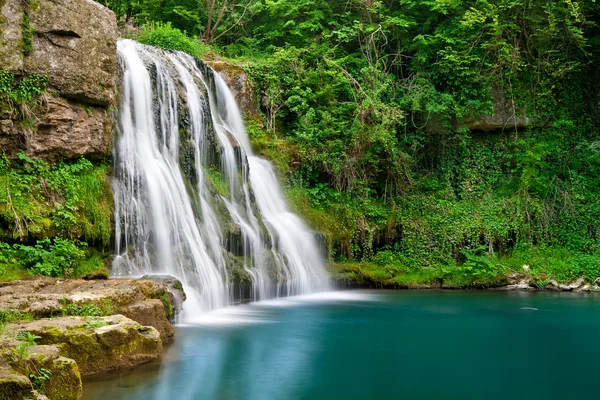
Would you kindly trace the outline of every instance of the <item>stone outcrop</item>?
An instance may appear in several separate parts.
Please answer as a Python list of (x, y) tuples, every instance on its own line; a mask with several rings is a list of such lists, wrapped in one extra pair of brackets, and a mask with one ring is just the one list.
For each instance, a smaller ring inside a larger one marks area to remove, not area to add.
[[(121, 315), (114, 315), (106, 317), (66, 317), (47, 320), (27, 321), (8, 325), (4, 337), (1, 341), (0, 360), (0, 399), (8, 399), (15, 400), (31, 398), (33, 388), (50, 400), (78, 400), (82, 394), (81, 377), (115, 369), (130, 367), (157, 359), (162, 352), (162, 344), (158, 331), (152, 327), (142, 326), (134, 321)], [(35, 345), (30, 346), (17, 335), (22, 332), (27, 332), (35, 337)], [(44, 380), (35, 385), (36, 376), (46, 375)]]
[(255, 92), (243, 68), (234, 64), (221, 60), (205, 61), (209, 66), (223, 78), (229, 87), (243, 115), (248, 119), (260, 121), (260, 117), (258, 113), (258, 105), (256, 99)]
[(461, 120), (455, 120), (446, 126), (441, 121), (439, 115), (431, 115), (425, 127), (426, 131), (432, 133), (443, 133), (453, 129), (466, 128), (475, 131), (482, 131), (486, 132), (506, 130), (517, 130), (524, 129), (531, 126), (531, 119), (528, 117), (525, 109), (520, 107), (518, 109), (511, 98), (507, 98), (505, 90), (495, 89), (490, 92), (494, 112), (493, 115), (483, 115), (476, 118), (465, 118)]
[(14, 156), (18, 150), (23, 150), (30, 156), (54, 160), (84, 156), (95, 158), (104, 157), (109, 154), (112, 124), (110, 115), (115, 96), (117, 63), (116, 44), (118, 33), (115, 14), (101, 5), (90, 0), (38, 0), (31, 2), (16, 0), (3, 0), (0, 12), (0, 69), (9, 71), (20, 77), (36, 74), (46, 75), (49, 81), (48, 92), (41, 98), (38, 106), (24, 117), (14, 106), (0, 107), (0, 145), (7, 156)]
[(506, 96), (505, 90), (492, 90), (491, 93), (493, 100), (494, 115), (484, 115), (475, 119), (467, 119), (457, 123), (458, 127), (465, 125), (471, 130), (484, 131), (493, 131), (507, 129), (511, 130), (527, 128), (531, 124), (531, 120), (527, 117), (524, 109), (517, 108), (512, 100)]
[(121, 314), (135, 321), (142, 326), (150, 326), (155, 327), (164, 342), (170, 341), (175, 333), (174, 329), (167, 319), (167, 314), (173, 309), (167, 289), (163, 284), (149, 280), (139, 281), (127, 279), (119, 280), (88, 281), (82, 280), (62, 280), (54, 278), (44, 278), (40, 277), (32, 280), (6, 282), (0, 283), (0, 310), (12, 310), (30, 314), (35, 318), (44, 318), (63, 315), (69, 312), (70, 304), (78, 307), (93, 305), (107, 314)]

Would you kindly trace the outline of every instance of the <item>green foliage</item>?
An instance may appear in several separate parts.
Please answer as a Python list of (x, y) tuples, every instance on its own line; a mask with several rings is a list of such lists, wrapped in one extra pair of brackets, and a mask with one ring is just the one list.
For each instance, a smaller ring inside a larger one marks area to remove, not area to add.
[(7, 241), (17, 239), (24, 240), (30, 238), (40, 239), (57, 236), (67, 239), (80, 238), (89, 242), (103, 246), (108, 246), (110, 242), (111, 229), (112, 197), (107, 179), (108, 165), (94, 165), (87, 160), (81, 159), (75, 162), (65, 162), (52, 166), (43, 161), (30, 159), (23, 153), (19, 153), (19, 162), (9, 161), (6, 157), (0, 158), (0, 222), (0, 239)]
[(176, 50), (184, 52), (196, 57), (202, 58), (209, 48), (196, 40), (188, 37), (185, 33), (174, 27), (169, 23), (162, 23), (158, 22), (147, 24), (142, 27), (141, 34), (136, 39), (142, 43), (170, 50)]
[(76, 244), (68, 240), (64, 240), (59, 238), (54, 238), (53, 241), (46, 239), (37, 242), (36, 246), (27, 246), (14, 243), (11, 256), (29, 270), (33, 274), (58, 277), (71, 277), (75, 275), (76, 269), (76, 265), (79, 261), (84, 259), (86, 253), (80, 248), (87, 245), (81, 242)]
[(17, 338), (20, 342), (16, 348), (17, 354), (15, 356), (22, 360), (29, 358), (29, 351), (28, 353), (29, 348), (36, 345), (36, 340), (42, 338), (29, 332), (20, 332), (17, 336)]
[(23, 18), (21, 23), (22, 45), (22, 51), (25, 56), (29, 55), (33, 49), (33, 29), (30, 24), (29, 19), (28, 13), (26, 10), (23, 14)]
[(51, 379), (52, 373), (49, 369), (41, 368), (37, 372), (37, 374), (30, 373), (29, 378), (35, 391), (43, 392), (46, 382)]
[(29, 347), (37, 345), (36, 344), (36, 340), (42, 338), (29, 332), (20, 332), (17, 337), (17, 340), (22, 341), (27, 343)]
[(33, 316), (28, 313), (22, 313), (18, 311), (5, 309), (0, 311), (0, 335), (5, 331), (7, 324), (20, 321), (32, 320)]
[(109, 325), (105, 322), (99, 320), (95, 318), (91, 320), (86, 322), (84, 326), (89, 329), (95, 329), (103, 327)]
[(48, 79), (46, 75), (41, 75), (33, 74), (23, 77), (17, 77), (12, 73), (5, 70), (0, 70), (0, 109), (7, 111), (11, 118), (23, 121), (30, 118), (34, 115), (37, 108), (41, 103), (40, 97), (46, 90), (48, 83)]
[(92, 303), (80, 305), (73, 303), (66, 304), (68, 303), (64, 299), (63, 303), (59, 309), (57, 309), (57, 314), (63, 317), (66, 316), (98, 317), (103, 316), (110, 315), (112, 311), (109, 306), (102, 309)]

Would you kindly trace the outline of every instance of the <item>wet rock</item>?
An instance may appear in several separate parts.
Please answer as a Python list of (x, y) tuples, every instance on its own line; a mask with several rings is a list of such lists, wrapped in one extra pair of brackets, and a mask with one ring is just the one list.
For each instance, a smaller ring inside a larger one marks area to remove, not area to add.
[(557, 281), (553, 279), (549, 281), (546, 287), (547, 290), (554, 291), (560, 291), (559, 285)]
[(577, 292), (590, 292), (592, 288), (593, 287), (589, 284), (586, 284), (582, 286), (575, 290)]
[(530, 284), (530, 280), (529, 279), (525, 279), (516, 284), (506, 286), (506, 290), (536, 290), (536, 288), (531, 286)]
[(569, 286), (564, 284), (559, 284), (559, 289), (563, 291), (570, 291), (573, 289)]
[(584, 284), (584, 279), (582, 278), (580, 278), (575, 281), (569, 284), (569, 287), (571, 290), (576, 289), (580, 287)]
[(141, 278), (141, 280), (149, 280), (160, 283), (166, 286), (170, 300), (171, 313), (167, 312), (168, 317), (170, 313), (172, 318), (176, 317), (176, 316), (182, 312), (183, 308), (182, 309), (183, 303), (187, 298), (183, 288), (183, 286), (180, 280), (172, 276), (168, 275), (146, 275)]
[(208, 65), (223, 78), (231, 90), (234, 97), (243, 115), (250, 119), (260, 121), (260, 117), (255, 92), (243, 68), (237, 65), (221, 60), (207, 61)]

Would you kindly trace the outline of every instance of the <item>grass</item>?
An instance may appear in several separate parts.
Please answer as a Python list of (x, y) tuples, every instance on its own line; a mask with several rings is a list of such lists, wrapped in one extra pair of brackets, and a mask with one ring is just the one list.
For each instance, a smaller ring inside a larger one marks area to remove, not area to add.
[(11, 323), (22, 321), (29, 321), (34, 319), (32, 314), (28, 313), (23, 313), (18, 311), (12, 310), (0, 310), (0, 336), (4, 334), (6, 330), (6, 326)]
[[(331, 263), (330, 270), (335, 281), (348, 285), (353, 285), (392, 288), (410, 288), (439, 287), (460, 289), (471, 288), (486, 288), (507, 285), (509, 276), (515, 274), (531, 278), (531, 282), (542, 288), (552, 279), (560, 283), (569, 283), (579, 278), (583, 278), (590, 284), (600, 277), (600, 255), (585, 254), (559, 247), (531, 246), (521, 246), (502, 256), (481, 255), (477, 256), (470, 255), (462, 265), (442, 264), (427, 268), (414, 267), (415, 260), (405, 263), (392, 260), (387, 263), (379, 263), (372, 260), (347, 263)], [(523, 265), (529, 266), (529, 272), (525, 273)]]

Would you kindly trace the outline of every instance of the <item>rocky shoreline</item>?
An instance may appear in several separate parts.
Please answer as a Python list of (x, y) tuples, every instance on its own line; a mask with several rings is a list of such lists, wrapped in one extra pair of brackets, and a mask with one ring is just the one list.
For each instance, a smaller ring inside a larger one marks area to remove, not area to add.
[(139, 280), (122, 279), (94, 281), (57, 279), (40, 277), (27, 280), (0, 283), (0, 400), (38, 399), (61, 400), (80, 399), (82, 392), (82, 377), (112, 370), (131, 367), (158, 359), (162, 353), (163, 344), (172, 341), (175, 331), (171, 323), (180, 309), (181, 303), (185, 298), (180, 282), (171, 277), (150, 276)]
[(438, 279), (433, 282), (417, 282), (409, 284), (400, 284), (387, 280), (378, 280), (368, 275), (353, 273), (332, 273), (330, 282), (332, 287), (339, 290), (358, 289), (378, 289), (401, 290), (427, 290), (431, 289), (440, 290), (482, 290), (505, 291), (532, 291), (589, 293), (600, 292), (600, 277), (591, 283), (582, 278), (578, 278), (570, 282), (564, 283), (560, 283), (554, 279), (540, 281), (538, 277), (528, 274), (517, 273), (502, 277), (492, 284), (480, 284), (474, 283), (468, 286), (457, 286), (449, 284), (442, 279)]

